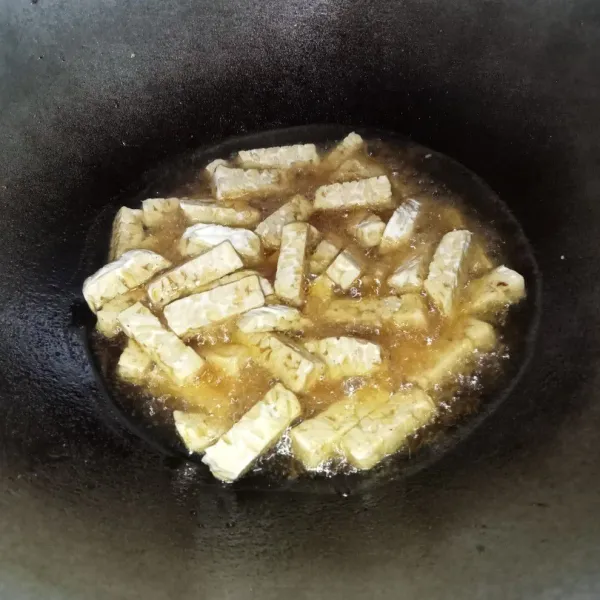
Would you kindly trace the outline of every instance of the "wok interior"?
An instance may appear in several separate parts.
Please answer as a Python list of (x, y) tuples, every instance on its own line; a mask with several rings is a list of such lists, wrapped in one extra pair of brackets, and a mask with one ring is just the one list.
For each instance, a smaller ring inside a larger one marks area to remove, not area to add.
[[(0, 92), (2, 236), (1, 388), (3, 523), (2, 565), (9, 593), (87, 597), (91, 588), (101, 597), (163, 598), (176, 589), (181, 598), (243, 596), (249, 588), (269, 599), (286, 590), (356, 595), (375, 584), (379, 590), (438, 599), (454, 596), (537, 597), (580, 589), (597, 595), (596, 522), (599, 479), (592, 449), (597, 446), (598, 285), (595, 270), (600, 217), (598, 160), (599, 34), (596, 3), (586, 0), (569, 3), (465, 3), (443, 6), (434, 1), (321, 3), (199, 3), (193, 8), (174, 0), (140, 4), (83, 2), (67, 5), (42, 1), (35, 3), (3, 3), (0, 29), (4, 55)], [(479, 175), (508, 203), (534, 248), (544, 285), (538, 350), (518, 387), (472, 435), (429, 469), (346, 497), (224, 492), (213, 486), (197, 486), (196, 470), (158, 458), (106, 409), (70, 312), (79, 295), (82, 280), (95, 266), (89, 240), (101, 239), (123, 192), (149, 168), (171, 156), (244, 133), (304, 124), (340, 122), (397, 131), (452, 157)], [(297, 566), (312, 564), (312, 581)]]

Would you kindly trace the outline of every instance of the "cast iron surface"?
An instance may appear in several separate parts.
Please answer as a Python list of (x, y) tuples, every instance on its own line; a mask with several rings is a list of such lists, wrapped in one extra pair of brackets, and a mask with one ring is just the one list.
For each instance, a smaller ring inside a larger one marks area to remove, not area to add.
[[(597, 563), (600, 557), (599, 362), (600, 121), (600, 11), (595, 1), (553, 2), (322, 1), (245, 2), (129, 1), (0, 0), (0, 295), (0, 597), (4, 599), (221, 598), (444, 598), (529, 599), (600, 597)], [(85, 233), (101, 220), (107, 203), (149, 167), (178, 152), (243, 132), (315, 122), (337, 122), (395, 130), (453, 157), (483, 177), (508, 202), (534, 247), (544, 280), (540, 341), (528, 375), (498, 411), (443, 460), (409, 479), (345, 497), (273, 492), (232, 492), (197, 485), (193, 470), (157, 457), (106, 414), (70, 313), (85, 272)]]

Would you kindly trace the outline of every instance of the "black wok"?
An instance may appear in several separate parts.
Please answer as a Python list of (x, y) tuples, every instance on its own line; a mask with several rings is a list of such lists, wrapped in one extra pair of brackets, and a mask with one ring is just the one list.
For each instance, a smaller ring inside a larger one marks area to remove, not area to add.
[[(598, 598), (600, 471), (597, 458), (599, 325), (598, 236), (600, 229), (600, 116), (600, 14), (594, 2), (283, 2), (81, 2), (0, 0), (0, 341), (0, 498), (0, 598), (273, 598), (277, 597), (562, 598)], [(521, 381), (472, 434), (424, 470), (380, 484), (326, 494), (310, 490), (227, 489), (199, 482), (195, 467), (155, 451), (108, 408), (73, 320), (83, 278), (94, 268), (95, 241), (123, 195), (144, 180), (144, 173), (180, 154), (242, 133), (314, 123), (340, 123), (400, 132), (459, 161), (480, 175), (506, 201), (532, 243), (542, 276), (542, 309), (536, 353)]]

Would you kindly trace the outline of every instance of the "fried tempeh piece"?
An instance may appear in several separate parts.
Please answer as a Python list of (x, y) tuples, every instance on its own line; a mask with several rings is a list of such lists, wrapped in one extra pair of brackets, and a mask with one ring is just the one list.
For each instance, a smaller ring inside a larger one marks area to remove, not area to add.
[(400, 302), (398, 309), (393, 313), (391, 321), (399, 329), (416, 331), (426, 329), (428, 325), (428, 308), (425, 300), (420, 294), (404, 294), (399, 298)]
[(347, 159), (331, 174), (330, 181), (335, 182), (341, 182), (381, 176), (386, 174), (385, 168), (369, 157), (360, 155)]
[(221, 344), (202, 349), (202, 355), (210, 365), (225, 374), (232, 377), (237, 377), (249, 362), (251, 358), (249, 350), (244, 346), (240, 344)]
[(124, 381), (138, 385), (144, 384), (152, 369), (153, 362), (149, 355), (133, 340), (129, 339), (125, 348), (119, 358), (117, 369), (118, 376)]
[(118, 259), (106, 265), (85, 280), (83, 286), (83, 295), (91, 310), (96, 313), (107, 303), (117, 297), (147, 282), (155, 275), (171, 266), (170, 261), (155, 253), (148, 250), (129, 250)]
[(391, 184), (386, 175), (362, 180), (327, 185), (319, 187), (316, 191), (314, 205), (315, 210), (350, 210), (360, 208), (369, 208), (375, 210), (388, 209), (392, 207), (392, 199)]
[(364, 248), (371, 248), (379, 245), (382, 239), (383, 234), (386, 227), (381, 218), (374, 214), (365, 211), (353, 216), (349, 221), (347, 229), (348, 233), (354, 237), (360, 246)]
[(109, 257), (111, 261), (118, 259), (126, 252), (130, 250), (143, 248), (143, 244), (147, 237), (144, 227), (143, 215), (142, 210), (123, 207), (118, 210), (113, 223)]
[(226, 227), (226, 226), (206, 224), (197, 224), (186, 229), (181, 239), (180, 250), (184, 256), (195, 256), (226, 241), (230, 242), (237, 253), (249, 264), (254, 264), (260, 261), (262, 257), (262, 247), (259, 237), (253, 232), (247, 229)]
[(363, 270), (362, 266), (349, 250), (343, 250), (334, 260), (326, 270), (326, 275), (338, 286), (346, 292), (360, 276)]
[(492, 351), (497, 346), (497, 337), (493, 327), (485, 322), (472, 318), (466, 320), (458, 332), (447, 339), (443, 339), (431, 348), (432, 353), (424, 369), (410, 376), (409, 380), (427, 392), (444, 387), (456, 380), (459, 375), (468, 375), (477, 364), (481, 354)]
[(262, 333), (272, 331), (277, 331), (281, 332), (290, 331), (300, 331), (312, 324), (311, 320), (305, 317), (298, 309), (283, 305), (270, 305), (248, 311), (239, 319), (237, 324), (239, 329), (245, 333)]
[(306, 420), (290, 430), (290, 438), (294, 455), (307, 470), (316, 470), (333, 457), (339, 452), (339, 442), (348, 431), (358, 424), (360, 420), (388, 400), (390, 393), (377, 389), (361, 389), (350, 397), (336, 402), (313, 418)]
[(240, 169), (219, 165), (215, 170), (213, 174), (213, 182), (217, 200), (234, 199), (277, 190), (280, 183), (280, 172), (272, 170)]
[(226, 160), (222, 159), (215, 159), (206, 165), (205, 170), (210, 176), (213, 176), (216, 170), (219, 166), (223, 166), (227, 167), (228, 166), (228, 162)]
[(427, 308), (423, 298), (414, 294), (407, 294), (400, 297), (390, 296), (379, 298), (365, 298), (358, 300), (344, 298), (333, 300), (327, 308), (323, 317), (332, 323), (348, 326), (353, 329), (364, 331), (373, 331), (379, 329), (387, 324), (392, 324), (402, 329), (417, 330), (425, 328), (427, 324)]
[(142, 202), (143, 221), (146, 227), (153, 228), (158, 228), (169, 222), (177, 218), (181, 211), (179, 198), (153, 198), (147, 199)]
[(188, 222), (195, 224), (201, 223), (235, 227), (254, 227), (260, 220), (261, 212), (257, 209), (250, 206), (237, 207), (227, 206), (217, 203), (212, 200), (182, 200), (180, 203), (181, 208)]
[(300, 345), (280, 334), (269, 333), (247, 334), (238, 331), (233, 334), (236, 341), (245, 345), (250, 349), (253, 360), (279, 378), (288, 388), (297, 393), (309, 390), (324, 374), (325, 366), (323, 362)]
[(295, 394), (278, 383), (269, 390), (262, 400), (255, 405), (228, 431), (212, 446), (207, 447), (203, 461), (209, 467), (214, 476), (223, 481), (232, 482), (248, 471), (254, 462), (278, 441), (289, 426), (301, 413), (301, 406)]
[(328, 239), (324, 239), (318, 244), (309, 261), (309, 267), (308, 269), (311, 274), (319, 275), (325, 271), (341, 251), (341, 247)]
[(355, 426), (345, 433), (341, 440), (342, 451), (348, 462), (357, 468), (363, 470), (370, 469), (387, 456), (396, 452), (406, 441), (409, 436), (432, 420), (436, 413), (436, 408), (432, 399), (425, 392), (415, 387), (394, 393), (389, 400), (374, 410), (370, 414), (359, 421)]
[(208, 414), (203, 412), (184, 412), (176, 409), (173, 413), (174, 424), (177, 432), (190, 454), (195, 453), (201, 453), (209, 446), (215, 443), (227, 430), (227, 424), (225, 420)]
[(363, 298), (359, 300), (343, 298), (333, 300), (328, 307), (324, 315), (324, 319), (335, 324), (353, 326), (368, 330), (381, 328), (386, 323), (390, 321), (393, 315), (401, 306), (401, 302), (399, 298), (391, 296), (382, 298)]
[(137, 303), (119, 314), (119, 321), (126, 335), (131, 338), (149, 355), (152, 360), (176, 382), (182, 384), (198, 375), (204, 369), (204, 360), (191, 348), (187, 346), (172, 332), (166, 329), (151, 311), (140, 303)]
[(248, 269), (243, 269), (225, 276), (211, 283), (201, 287), (196, 291), (201, 292), (208, 291), (220, 286), (237, 281), (246, 277), (254, 275), (258, 277), (261, 289), (265, 297), (270, 297), (275, 298), (273, 286), (271, 284), (268, 279), (259, 274), (257, 271)]
[(149, 298), (155, 306), (162, 307), (177, 299), (198, 291), (201, 287), (243, 267), (243, 262), (229, 241), (225, 241), (197, 257), (184, 263), (165, 273), (160, 275), (149, 284), (147, 288)]
[(326, 155), (322, 162), (323, 166), (327, 169), (336, 169), (342, 165), (347, 160), (364, 148), (364, 140), (360, 135), (354, 132), (351, 132)]
[(216, 287), (208, 291), (197, 293), (173, 302), (165, 307), (164, 315), (170, 328), (179, 336), (187, 337), (210, 325), (214, 325), (250, 310), (264, 305), (265, 299), (257, 276), (252, 275), (234, 282)]
[(282, 230), (284, 226), (290, 223), (298, 221), (307, 221), (313, 212), (313, 206), (303, 195), (296, 195), (291, 200), (280, 207), (259, 224), (255, 230), (256, 234), (260, 237), (263, 244), (267, 249), (276, 249), (280, 247)]
[(416, 223), (421, 206), (417, 200), (409, 199), (395, 210), (385, 227), (379, 247), (379, 251), (383, 254), (391, 252), (407, 244), (414, 232)]
[(443, 316), (451, 316), (454, 309), (456, 297), (465, 279), (468, 260), (468, 254), (471, 244), (472, 233), (464, 230), (450, 232), (444, 235), (436, 250), (429, 267), (429, 273), (425, 282), (424, 287), (431, 300)]
[(370, 341), (352, 337), (342, 336), (324, 338), (317, 340), (311, 340), (304, 342), (304, 347), (310, 352), (320, 357), (327, 366), (327, 376), (331, 379), (339, 379), (352, 376), (363, 376), (373, 373), (382, 365), (382, 355), (380, 346)]
[(273, 147), (239, 151), (238, 154), (238, 163), (244, 168), (249, 168), (286, 169), (292, 167), (318, 164), (320, 159), (314, 144), (303, 144), (289, 146)]
[(281, 245), (274, 285), (275, 294), (284, 301), (295, 306), (301, 306), (305, 300), (304, 283), (306, 267), (306, 255), (309, 233), (309, 225), (305, 223), (290, 223), (282, 228)]
[(427, 257), (424, 252), (410, 258), (404, 262), (388, 277), (387, 282), (388, 286), (395, 292), (401, 294), (415, 292), (420, 292), (423, 288), (427, 267), (426, 261)]
[(492, 271), (470, 283), (466, 292), (466, 312), (483, 317), (489, 316), (504, 311), (509, 305), (516, 304), (526, 296), (524, 279), (519, 273), (504, 266), (500, 266)]
[(115, 298), (103, 305), (102, 309), (97, 312), (96, 330), (106, 337), (112, 338), (118, 335), (121, 330), (118, 320), (118, 315), (123, 311), (142, 299), (146, 296), (146, 291), (142, 286)]

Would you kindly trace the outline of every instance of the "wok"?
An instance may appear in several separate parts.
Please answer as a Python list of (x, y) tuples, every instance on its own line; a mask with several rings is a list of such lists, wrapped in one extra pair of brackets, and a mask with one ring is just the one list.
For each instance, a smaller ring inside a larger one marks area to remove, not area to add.
[[(600, 593), (598, 574), (600, 471), (598, 463), (598, 283), (600, 84), (600, 13), (594, 2), (356, 2), (154, 2), (0, 1), (0, 253), (0, 468), (0, 598), (247, 598), (304, 597), (511, 598), (596, 598)], [(543, 282), (537, 349), (518, 384), (463, 441), (417, 472), (358, 488), (227, 488), (203, 483), (195, 465), (157, 452), (110, 409), (88, 356), (79, 323), (80, 286), (102, 250), (97, 244), (120, 199), (143, 186), (150, 171), (182, 154), (239, 134), (313, 123), (337, 123), (396, 131), (456, 159), (482, 177), (506, 201), (533, 246)]]

